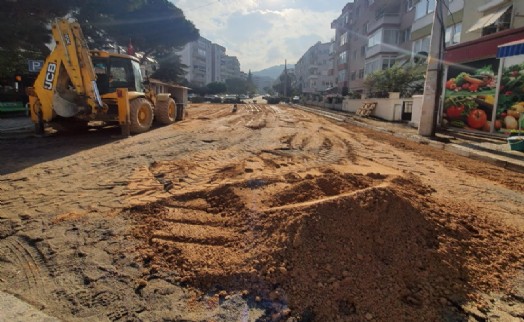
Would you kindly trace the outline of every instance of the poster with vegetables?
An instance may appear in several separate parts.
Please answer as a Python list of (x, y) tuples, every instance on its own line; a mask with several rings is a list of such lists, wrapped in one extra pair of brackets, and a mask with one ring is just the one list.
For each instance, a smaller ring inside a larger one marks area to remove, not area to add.
[(501, 125), (498, 132), (509, 135), (516, 134), (521, 129), (521, 134), (524, 133), (524, 63), (520, 63), (503, 68), (499, 93), (497, 108), (497, 121), (499, 121)]
[(450, 68), (445, 86), (445, 95), (443, 111), (443, 125), (471, 130), (476, 130), (490, 132), (491, 120), (494, 107), (494, 102), (496, 82), (495, 69), (491, 63), (480, 68), (462, 68), (462, 71)]

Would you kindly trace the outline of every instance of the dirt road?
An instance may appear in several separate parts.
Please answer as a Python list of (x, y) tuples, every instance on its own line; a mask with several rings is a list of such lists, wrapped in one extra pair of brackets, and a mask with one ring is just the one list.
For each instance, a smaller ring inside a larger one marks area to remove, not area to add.
[(119, 130), (108, 128), (88, 133), (65, 134), (41, 139), (0, 141), (0, 289), (17, 296), (42, 309), (46, 314), (70, 321), (173, 321), (252, 321), (256, 320), (321, 321), (459, 321), (463, 320), (518, 321), (524, 318), (524, 175), (381, 133), (324, 118), (289, 106), (246, 104), (233, 114), (229, 105), (193, 105), (184, 121), (124, 140), (110, 138)]

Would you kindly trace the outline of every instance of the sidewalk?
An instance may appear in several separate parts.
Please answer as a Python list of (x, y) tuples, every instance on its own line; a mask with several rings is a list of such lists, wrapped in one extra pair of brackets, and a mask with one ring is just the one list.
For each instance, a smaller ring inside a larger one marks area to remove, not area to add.
[(5, 138), (11, 138), (15, 137), (17, 138), (24, 137), (33, 136), (34, 132), (34, 126), (30, 118), (26, 116), (18, 116), (6, 117), (2, 116), (0, 119), (0, 139)]
[(10, 294), (0, 291), (0, 322), (23, 322), (27, 321), (40, 322), (59, 322), (60, 320), (56, 318), (48, 316), (48, 315), (42, 312), (37, 308), (14, 296)]
[(389, 133), (397, 137), (405, 138), (417, 142), (423, 142), (438, 149), (444, 150), (473, 159), (483, 161), (504, 168), (524, 173), (524, 152), (511, 150), (505, 138), (492, 137), (478, 133), (474, 133), (455, 131), (451, 129), (447, 130), (438, 130), (434, 138), (428, 138), (420, 136), (417, 129), (403, 123), (394, 123), (371, 118), (351, 117), (346, 122), (356, 125), (369, 128), (379, 131)]

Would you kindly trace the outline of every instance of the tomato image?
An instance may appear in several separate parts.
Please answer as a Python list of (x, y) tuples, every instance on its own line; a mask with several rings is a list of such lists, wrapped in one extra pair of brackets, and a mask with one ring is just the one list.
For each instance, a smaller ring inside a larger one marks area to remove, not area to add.
[(487, 117), (486, 112), (480, 109), (474, 109), (469, 112), (467, 119), (467, 125), (474, 129), (480, 129), (486, 124), (487, 120)]
[(451, 106), (446, 110), (446, 114), (449, 120), (455, 120), (460, 119), (464, 111), (464, 106)]

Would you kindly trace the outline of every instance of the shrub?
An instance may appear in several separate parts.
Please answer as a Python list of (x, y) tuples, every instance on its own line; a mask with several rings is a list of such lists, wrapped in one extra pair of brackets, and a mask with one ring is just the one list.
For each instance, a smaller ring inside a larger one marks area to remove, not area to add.
[(392, 67), (384, 70), (380, 70), (367, 75), (364, 85), (368, 92), (369, 97), (388, 97), (388, 92), (400, 92), (402, 97), (409, 97), (415, 94), (422, 93), (424, 84), (425, 66), (420, 64), (416, 65), (405, 66), (395, 65)]

